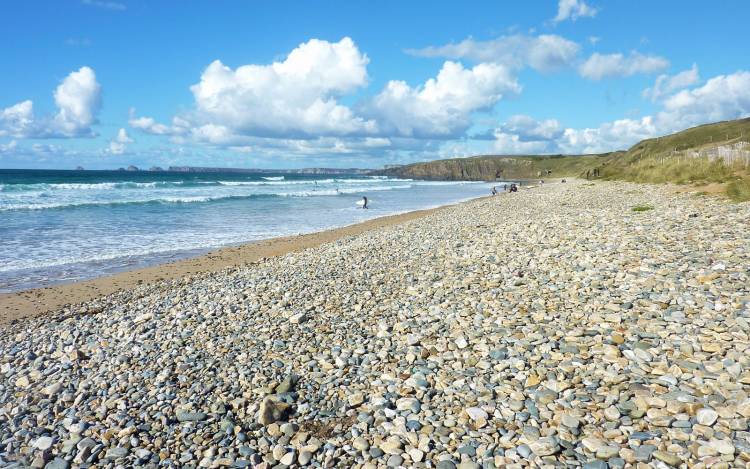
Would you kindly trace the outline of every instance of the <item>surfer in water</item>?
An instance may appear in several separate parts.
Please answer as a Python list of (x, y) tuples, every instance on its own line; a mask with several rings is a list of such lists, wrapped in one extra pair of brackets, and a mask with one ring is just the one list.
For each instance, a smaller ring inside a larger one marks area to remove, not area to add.
[(366, 196), (363, 196), (363, 200), (362, 207), (364, 209), (368, 209), (368, 200)]

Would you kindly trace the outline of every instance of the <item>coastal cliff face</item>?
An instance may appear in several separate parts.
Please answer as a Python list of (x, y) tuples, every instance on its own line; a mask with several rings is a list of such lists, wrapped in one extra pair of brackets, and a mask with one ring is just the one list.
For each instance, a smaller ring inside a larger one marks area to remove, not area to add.
[(532, 162), (513, 158), (470, 158), (466, 159), (460, 159), (444, 160), (415, 164), (384, 170), (383, 174), (388, 176), (418, 179), (441, 180), (484, 180), (489, 181), (506, 178), (528, 178), (535, 174)]
[(602, 163), (597, 156), (524, 156), (518, 157), (496, 156), (480, 156), (478, 157), (451, 159), (412, 164), (383, 170), (377, 174), (393, 177), (434, 180), (463, 180), (486, 181), (518, 179), (532, 179), (540, 177), (547, 177), (547, 172), (551, 171), (550, 177), (574, 176), (584, 173), (587, 168), (593, 168)]

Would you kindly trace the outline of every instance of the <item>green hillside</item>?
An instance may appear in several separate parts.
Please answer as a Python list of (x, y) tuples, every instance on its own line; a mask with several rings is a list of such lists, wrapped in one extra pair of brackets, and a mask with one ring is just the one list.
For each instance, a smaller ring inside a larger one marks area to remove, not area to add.
[(614, 179), (638, 182), (690, 184), (697, 185), (712, 183), (724, 184), (727, 195), (736, 200), (750, 200), (750, 118), (699, 126), (666, 136), (644, 140), (625, 151), (593, 155), (517, 156), (489, 155), (441, 160), (412, 164), (381, 171), (377, 174), (418, 179), (453, 180), (475, 180), (534, 179), (550, 170), (552, 177), (585, 177), (587, 171), (599, 170), (601, 179)]
[(566, 155), (542, 156), (529, 155), (521, 156), (486, 155), (463, 158), (446, 159), (412, 164), (378, 172), (386, 175), (419, 179), (446, 180), (495, 180), (516, 178), (517, 179), (533, 179), (545, 174), (548, 170), (552, 172), (552, 177), (574, 176), (585, 173), (587, 169), (602, 166), (606, 158), (614, 154), (604, 154), (602, 155), (584, 155), (570, 156)]
[[(719, 182), (730, 182), (733, 178), (747, 176), (747, 160), (732, 162), (710, 159), (692, 153), (710, 153), (718, 148), (728, 149), (742, 142), (750, 142), (750, 119), (742, 119), (699, 126), (666, 136), (644, 140), (633, 146), (619, 158), (609, 158), (602, 172), (603, 177), (644, 182), (672, 182), (681, 184)], [(750, 150), (750, 145), (745, 149)]]

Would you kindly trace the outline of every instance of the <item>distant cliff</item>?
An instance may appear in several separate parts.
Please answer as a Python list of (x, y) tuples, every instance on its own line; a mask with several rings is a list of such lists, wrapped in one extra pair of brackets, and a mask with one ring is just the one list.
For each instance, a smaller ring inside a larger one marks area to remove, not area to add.
[(596, 167), (599, 163), (600, 155), (574, 156), (499, 156), (489, 155), (418, 163), (380, 170), (376, 174), (393, 177), (434, 180), (481, 180), (485, 181), (523, 179), (532, 179), (543, 176), (545, 177), (572, 176), (585, 173), (586, 169)]

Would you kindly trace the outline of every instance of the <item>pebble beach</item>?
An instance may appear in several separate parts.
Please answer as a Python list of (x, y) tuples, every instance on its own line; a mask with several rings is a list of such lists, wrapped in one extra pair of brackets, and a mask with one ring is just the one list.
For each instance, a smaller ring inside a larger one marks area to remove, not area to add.
[(750, 206), (657, 186), (609, 182), (575, 181), (549, 184), (451, 206), (399, 224), (359, 233), (301, 251), (264, 259), (253, 264), (141, 285), (49, 313), (0, 325), (0, 467), (66, 468), (71, 467), (357, 467), (492, 468), (557, 467), (610, 468), (750, 468)]

